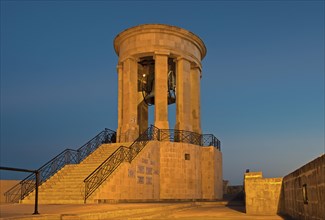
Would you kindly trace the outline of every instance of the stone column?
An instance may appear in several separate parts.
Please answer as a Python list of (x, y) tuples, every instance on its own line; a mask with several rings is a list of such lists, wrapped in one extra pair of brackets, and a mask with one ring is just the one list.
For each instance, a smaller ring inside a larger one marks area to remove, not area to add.
[(143, 96), (142, 91), (139, 91), (138, 94), (138, 119), (139, 131), (139, 135), (146, 131), (146, 130), (148, 127), (148, 106), (145, 102)]
[(201, 134), (201, 127), (200, 108), (200, 87), (201, 71), (199, 66), (195, 64), (191, 66), (191, 117), (192, 131), (197, 133), (200, 134)]
[(123, 110), (122, 112), (123, 106), (123, 102), (122, 104), (123, 96), (123, 67), (122, 63), (120, 63), (117, 65), (118, 83), (118, 120), (117, 137), (117, 142), (121, 142), (121, 133), (123, 118)]
[(176, 120), (175, 129), (179, 130), (183, 130), (192, 131), (191, 120), (191, 98), (190, 77), (191, 65), (190, 61), (182, 57), (181, 57), (177, 59), (176, 83)]
[(135, 140), (139, 135), (137, 107), (138, 102), (137, 79), (138, 74), (137, 73), (137, 60), (131, 57), (129, 57), (123, 61), (123, 83), (122, 88), (123, 92), (122, 103), (122, 113), (121, 140), (120, 142), (131, 142)]
[(154, 57), (155, 61), (155, 102), (154, 125), (159, 128), (162, 129), (169, 129), (168, 116), (168, 57), (169, 53), (157, 52), (156, 52)]

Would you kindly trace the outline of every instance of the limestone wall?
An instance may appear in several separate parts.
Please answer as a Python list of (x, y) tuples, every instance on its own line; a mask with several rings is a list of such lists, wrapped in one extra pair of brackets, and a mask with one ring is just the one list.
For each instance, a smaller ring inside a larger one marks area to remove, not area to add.
[(323, 155), (310, 162), (293, 172), (283, 178), (263, 178), (261, 172), (246, 173), (244, 184), (246, 199), (246, 212), (249, 214), (256, 214), (260, 215), (265, 214), (276, 214), (278, 213), (289, 216), (294, 219), (302, 219), (307, 220), (311, 219), (319, 220), (324, 219), (325, 213), (325, 153)]
[(223, 197), (223, 191), (222, 168), (222, 155), (220, 151), (213, 147), (202, 147), (204, 148), (200, 148), (201, 153), (201, 157), (200, 159), (201, 163), (202, 175), (202, 199), (213, 200), (218, 199), (222, 199)]
[(131, 163), (125, 162), (119, 166), (102, 186), (88, 199), (89, 203), (95, 202), (102, 203), (106, 203), (120, 201), (142, 201), (149, 200), (151, 201), (159, 199), (159, 186), (160, 174), (159, 155), (159, 142), (153, 141), (148, 143), (146, 147), (140, 153)]
[(262, 178), (262, 172), (252, 172), (250, 173), (245, 173), (244, 182), (245, 195), (246, 211), (247, 214), (270, 215), (277, 214), (280, 197), (281, 192), (282, 178)]
[(0, 180), (0, 203), (5, 203), (6, 201), (4, 194), (6, 192), (15, 185), (19, 183), (22, 180)]
[(283, 209), (280, 211), (290, 216), (295, 219), (324, 219), (325, 215), (325, 153), (323, 155), (303, 166), (295, 171), (284, 177), (283, 182)]
[(208, 200), (222, 199), (223, 190), (222, 189), (222, 157), (221, 152), (214, 147), (203, 147), (185, 143), (164, 142), (151, 141), (147, 145), (131, 163), (124, 162), (92, 196), (87, 201), (87, 203), (104, 203), (118, 201), (155, 201), (178, 200), (193, 200), (210, 199)]
[[(161, 169), (160, 174), (161, 179), (160, 180), (160, 198), (165, 200), (166, 199), (200, 199), (202, 194), (201, 191), (201, 187), (202, 183), (201, 178), (201, 165), (200, 161), (201, 155), (200, 147), (198, 146), (184, 143), (162, 142), (160, 145), (160, 152), (161, 160), (160, 165)], [(186, 154), (188, 155), (186, 160), (185, 155)]]

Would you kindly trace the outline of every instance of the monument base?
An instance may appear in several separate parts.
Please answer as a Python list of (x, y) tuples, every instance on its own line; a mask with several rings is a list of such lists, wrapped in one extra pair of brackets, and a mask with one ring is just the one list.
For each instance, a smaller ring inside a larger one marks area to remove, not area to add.
[(125, 162), (120, 165), (114, 172), (96, 191), (96, 192), (87, 199), (87, 203), (99, 203), (134, 202), (148, 202), (185, 201), (208, 200), (212, 201), (222, 199), (223, 194), (222, 161), (222, 153), (216, 148), (212, 146), (206, 147), (185, 143), (166, 142), (150, 141), (131, 163)]

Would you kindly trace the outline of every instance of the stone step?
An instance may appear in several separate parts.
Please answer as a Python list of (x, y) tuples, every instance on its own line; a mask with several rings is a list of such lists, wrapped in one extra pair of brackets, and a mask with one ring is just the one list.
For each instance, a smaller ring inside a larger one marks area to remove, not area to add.
[[(48, 180), (40, 186), (39, 191), (40, 204), (83, 204), (84, 188), (84, 179), (86, 178), (104, 162), (120, 145), (116, 144), (117, 145), (103, 145), (97, 149), (79, 164), (70, 164), (65, 166)], [(34, 202), (34, 192), (33, 192), (25, 198), (22, 203), (29, 204)]]
[(76, 195), (81, 196), (79, 195), (84, 195), (84, 189), (79, 189), (75, 191), (65, 190), (61, 189), (63, 190), (60, 190), (60, 192), (51, 190), (48, 190), (43, 192), (39, 192), (39, 196), (71, 196)]
[(80, 193), (76, 194), (73, 194), (65, 196), (64, 195), (56, 194), (46, 194), (42, 195), (44, 194), (39, 195), (39, 199), (44, 199), (42, 200), (47, 199), (83, 199), (83, 197), (84, 195)]
[(75, 187), (74, 188), (68, 187), (63, 186), (65, 185), (56, 185), (55, 187), (51, 187), (50, 189), (50, 187), (46, 188), (40, 190), (40, 192), (53, 191), (59, 191), (57, 190), (64, 191), (73, 191), (78, 189), (78, 190), (85, 187), (84, 186), (84, 185), (79, 184), (75, 184)]
[(42, 199), (82, 199), (84, 195), (85, 194), (77, 193), (79, 194), (75, 194), (67, 195), (65, 196), (61, 194), (62, 195), (58, 194), (43, 194), (39, 195), (39, 198)]
[[(39, 200), (39, 204), (84, 204), (84, 200), (82, 199), (77, 200), (67, 199), (55, 199), (53, 200), (46, 199), (42, 200)], [(27, 200), (22, 203), (24, 204), (34, 204), (35, 201), (34, 200), (30, 200), (30, 201)]]
[(60, 189), (61, 190), (67, 190), (65, 191), (71, 190), (69, 191), (73, 190), (71, 191), (82, 189), (84, 188), (84, 184), (82, 184), (78, 183), (80, 184), (75, 184), (74, 187), (69, 186), (59, 185), (54, 186), (45, 188), (44, 189), (40, 189), (39, 192), (46, 192), (47, 190), (50, 191), (52, 190), (53, 191)]

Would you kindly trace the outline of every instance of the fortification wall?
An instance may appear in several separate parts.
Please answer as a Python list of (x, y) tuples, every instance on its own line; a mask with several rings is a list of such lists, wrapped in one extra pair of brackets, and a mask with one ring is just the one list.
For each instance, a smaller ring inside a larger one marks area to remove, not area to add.
[(245, 178), (244, 185), (245, 191), (246, 213), (251, 214), (256, 214), (260, 215), (267, 214), (281, 214), (289, 216), (294, 219), (302, 219), (306, 220), (313, 219), (319, 220), (324, 219), (325, 213), (325, 153), (323, 155), (310, 162), (293, 172), (283, 178), (262, 178), (262, 172), (245, 173)]
[(283, 207), (280, 211), (283, 213), (288, 215), (295, 219), (324, 219), (325, 213), (325, 153), (319, 157), (286, 176), (283, 179), (283, 200), (282, 198)]

